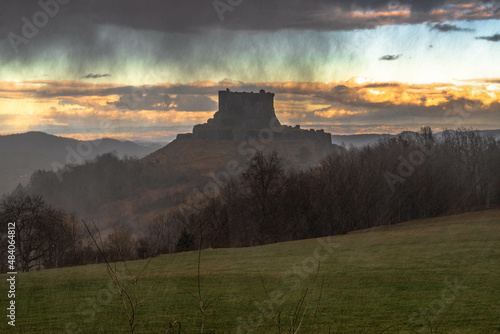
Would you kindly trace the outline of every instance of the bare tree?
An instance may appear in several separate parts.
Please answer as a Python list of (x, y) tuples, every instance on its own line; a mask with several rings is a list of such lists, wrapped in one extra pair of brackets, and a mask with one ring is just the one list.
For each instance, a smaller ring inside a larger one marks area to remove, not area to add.
[(125, 228), (121, 228), (117, 226), (114, 226), (111, 233), (107, 237), (104, 242), (103, 246), (105, 251), (107, 255), (107, 258), (114, 262), (118, 261), (133, 260), (137, 258), (136, 251), (136, 243), (132, 234), (132, 233)]
[(66, 214), (61, 210), (57, 210), (45, 204), (41, 196), (34, 196), (20, 193), (8, 197), (2, 202), (1, 207), (0, 218), (3, 227), (10, 223), (15, 223), (18, 266), (19, 271), (29, 271), (35, 267), (44, 268), (58, 265), (61, 253), (64, 253), (74, 245), (62, 243), (59, 234), (65, 235), (68, 231), (66, 223)]
[(254, 204), (257, 210), (260, 232), (264, 235), (260, 235), (261, 239), (267, 236), (271, 237), (270, 241), (275, 241), (276, 233), (278, 229), (273, 223), (273, 217), (277, 212), (277, 207), (278, 203), (277, 199), (282, 190), (282, 179), (284, 175), (282, 159), (278, 157), (276, 150), (267, 155), (259, 151), (250, 160), (248, 164), (248, 169), (242, 174), (243, 184), (247, 190), (249, 202)]

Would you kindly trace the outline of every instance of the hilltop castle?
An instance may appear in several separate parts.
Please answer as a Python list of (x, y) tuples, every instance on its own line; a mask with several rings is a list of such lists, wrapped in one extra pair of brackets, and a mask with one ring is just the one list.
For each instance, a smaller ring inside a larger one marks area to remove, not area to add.
[(243, 140), (251, 136), (257, 136), (260, 130), (267, 128), (281, 126), (280, 131), (276, 135), (276, 139), (301, 140), (311, 140), (325, 144), (331, 144), (331, 134), (323, 132), (325, 130), (301, 130), (299, 125), (294, 127), (288, 126), (282, 126), (276, 116), (274, 106), (274, 93), (267, 92), (262, 89), (259, 93), (233, 92), (228, 89), (224, 91), (219, 91), (219, 109), (207, 123), (196, 125), (193, 129), (193, 133), (187, 134), (178, 134), (177, 139), (190, 138), (199, 138), (207, 140), (231, 140), (238, 141)]

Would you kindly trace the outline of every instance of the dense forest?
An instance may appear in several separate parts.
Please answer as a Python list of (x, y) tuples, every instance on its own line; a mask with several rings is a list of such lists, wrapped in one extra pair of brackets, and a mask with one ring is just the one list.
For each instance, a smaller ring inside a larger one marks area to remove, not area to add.
[(254, 245), (347, 233), (351, 231), (383, 225), (388, 225), (411, 220), (500, 207), (500, 142), (467, 129), (445, 132), (442, 140), (436, 141), (430, 128), (422, 128), (420, 133), (406, 133), (396, 138), (379, 141), (376, 145), (350, 149), (343, 153), (331, 155), (324, 158), (318, 167), (303, 171), (283, 170), (280, 158), (276, 153), (267, 156), (259, 153), (250, 160), (248, 168), (239, 179), (223, 185), (216, 197), (209, 194), (193, 196), (176, 215), (184, 218), (184, 227), (198, 240), (203, 236), (203, 247), (230, 247)]
[[(78, 212), (83, 215), (89, 215), (94, 212), (103, 204), (129, 198), (133, 198), (137, 203), (139, 198), (145, 191), (153, 189), (165, 189), (183, 182), (200, 182), (199, 178), (188, 169), (181, 172), (163, 169), (151, 164), (146, 164), (135, 158), (125, 157), (120, 159), (113, 153), (107, 153), (81, 164), (68, 165), (57, 172), (42, 170), (34, 172), (25, 191), (29, 193), (43, 196), (46, 200), (55, 206)], [(169, 198), (165, 204), (170, 205)]]
[[(180, 203), (177, 199), (170, 199), (169, 208), (146, 224), (140, 233), (134, 233), (126, 226), (117, 225), (99, 238), (108, 257), (113, 260), (143, 258), (160, 254), (204, 248), (249, 246), (345, 233), (370, 227), (393, 224), (410, 220), (500, 207), (500, 142), (470, 129), (446, 130), (438, 141), (429, 127), (423, 127), (419, 133), (406, 132), (396, 137), (382, 139), (376, 144), (359, 148), (353, 148), (327, 156), (316, 167), (305, 170), (296, 170), (285, 167), (278, 153), (264, 154), (260, 152), (249, 159), (246, 171), (229, 180), (223, 179), (200, 186)], [(101, 201), (129, 196), (142, 187), (168, 187), (172, 180), (159, 172), (149, 173), (136, 160), (126, 159), (121, 160), (111, 155), (104, 155), (89, 163), (72, 169), (73, 176), (65, 176), (63, 182), (58, 182), (58, 175), (52, 172), (35, 172), (27, 188), (18, 190), (3, 200), (0, 209), (0, 220), (3, 226), (12, 221), (17, 221), (18, 248), (21, 255), (20, 271), (102, 261), (101, 255), (92, 247), (89, 236), (78, 219), (62, 210), (57, 210), (45, 202), (43, 198), (64, 198), (71, 189), (91, 209)], [(1, 242), (7, 242), (4, 234)]]

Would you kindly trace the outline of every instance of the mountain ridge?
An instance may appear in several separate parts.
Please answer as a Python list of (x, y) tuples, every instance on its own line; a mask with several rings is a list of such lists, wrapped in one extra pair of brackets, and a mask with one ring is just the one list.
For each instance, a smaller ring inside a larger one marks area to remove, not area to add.
[(53, 170), (68, 164), (81, 163), (94, 158), (105, 153), (113, 152), (120, 157), (126, 156), (141, 158), (161, 148), (163, 146), (155, 143), (150, 146), (142, 145), (129, 141), (122, 141), (110, 138), (104, 138), (96, 140), (82, 141), (76, 139), (58, 136), (38, 131), (5, 135), (0, 135), (0, 151), (2, 158), (0, 165), (0, 172), (2, 176), (0, 180), (0, 195), (10, 192), (20, 183), (26, 186), (32, 173), (38, 169)]

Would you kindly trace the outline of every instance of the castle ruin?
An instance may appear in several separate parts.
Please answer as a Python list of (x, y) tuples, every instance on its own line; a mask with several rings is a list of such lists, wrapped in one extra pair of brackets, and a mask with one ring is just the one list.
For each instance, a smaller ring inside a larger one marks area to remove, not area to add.
[(261, 129), (280, 127), (280, 131), (276, 131), (275, 139), (300, 140), (312, 140), (319, 143), (331, 145), (331, 134), (323, 132), (325, 130), (302, 130), (299, 125), (293, 127), (289, 126), (282, 126), (276, 116), (274, 106), (274, 93), (267, 92), (262, 89), (259, 93), (237, 92), (233, 92), (228, 89), (224, 91), (219, 91), (219, 110), (215, 113), (213, 118), (209, 119), (206, 123), (197, 125), (193, 129), (193, 133), (178, 135), (177, 139), (190, 138), (199, 138), (207, 140), (230, 140), (239, 141), (244, 140), (252, 136), (256, 137)]

